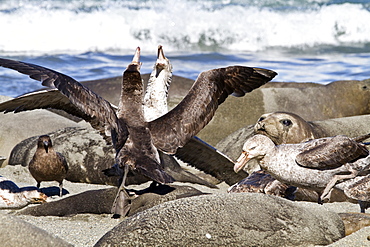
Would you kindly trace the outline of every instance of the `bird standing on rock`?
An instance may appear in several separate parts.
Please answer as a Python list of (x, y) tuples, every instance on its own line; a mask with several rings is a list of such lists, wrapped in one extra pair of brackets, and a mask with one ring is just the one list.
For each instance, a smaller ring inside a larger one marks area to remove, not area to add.
[(36, 151), (32, 159), (29, 164), (29, 170), (34, 179), (37, 181), (37, 188), (40, 188), (41, 181), (55, 181), (59, 182), (59, 187), (60, 191), (59, 195), (62, 196), (63, 181), (66, 177), (68, 170), (68, 166), (65, 157), (60, 153), (55, 151), (53, 147), (51, 139), (48, 135), (43, 135), (38, 138)]

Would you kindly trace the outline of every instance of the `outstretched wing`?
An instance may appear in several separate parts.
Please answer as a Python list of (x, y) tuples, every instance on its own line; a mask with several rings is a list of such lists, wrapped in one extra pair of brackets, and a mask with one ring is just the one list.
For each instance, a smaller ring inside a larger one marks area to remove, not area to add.
[(48, 108), (57, 109), (62, 109), (72, 115), (76, 116), (80, 116), (82, 113), (78, 108), (73, 105), (67, 97), (62, 94), (55, 88), (48, 88), (36, 91), (35, 91), (21, 95), (15, 98), (1, 103), (0, 106), (0, 111), (4, 111), (5, 113), (12, 112), (16, 113), (19, 112), (37, 109), (50, 109)]
[(199, 138), (195, 136), (189, 140), (189, 142), (184, 145), (184, 147), (178, 149), (175, 155), (176, 157), (194, 167), (206, 173), (211, 175), (221, 181), (225, 181), (228, 185), (232, 185), (238, 182), (249, 175), (244, 171), (240, 171), (239, 173), (235, 173), (234, 168), (234, 162), (228, 157), (216, 149)]
[(215, 69), (203, 72), (199, 75), (189, 92), (181, 102), (172, 110), (163, 116), (148, 123), (152, 134), (153, 141), (155, 146), (165, 153), (174, 154), (179, 147), (183, 147), (189, 140), (208, 124), (214, 115), (217, 108), (231, 94), (237, 97), (243, 96), (247, 93), (263, 85), (275, 77), (277, 73), (273, 71), (264, 69), (239, 66), (231, 66), (231, 67)]
[(6, 59), (0, 59), (0, 66), (18, 71), (19, 72), (27, 75), (31, 78), (42, 82), (42, 85), (53, 88), (57, 88), (63, 95), (67, 97), (72, 104), (82, 113), (93, 122), (92, 126), (96, 128), (101, 132), (103, 127), (106, 133), (109, 129), (115, 132), (115, 136), (118, 135), (123, 139), (127, 139), (127, 130), (125, 124), (118, 120), (115, 112), (110, 103), (72, 78), (68, 76), (53, 70), (40, 66), (28, 63)]
[[(61, 110), (73, 116), (83, 119), (91, 124), (95, 129), (99, 130), (100, 133), (108, 143), (112, 143), (111, 136), (107, 135), (103, 124), (96, 117), (92, 117), (86, 114), (77, 107), (64, 95), (56, 88), (47, 88), (35, 91), (21, 95), (13, 99), (0, 103), (0, 111), (5, 113), (12, 112), (16, 113), (24, 111), (39, 109), (54, 109)], [(116, 111), (117, 107), (113, 105), (110, 106)]]
[(339, 167), (349, 162), (352, 162), (359, 158), (366, 157), (369, 153), (365, 146), (345, 136), (337, 136), (333, 137), (317, 139), (309, 142), (308, 143), (304, 151), (301, 152), (296, 158), (296, 162), (301, 166), (317, 169), (334, 169)]

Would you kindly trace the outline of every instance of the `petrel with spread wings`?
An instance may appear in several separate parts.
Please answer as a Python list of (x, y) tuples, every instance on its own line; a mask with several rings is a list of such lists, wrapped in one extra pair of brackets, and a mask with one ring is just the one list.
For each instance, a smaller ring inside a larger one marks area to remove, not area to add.
[[(140, 50), (138, 47), (133, 59), (123, 74), (121, 97), (117, 112), (110, 103), (69, 76), (60, 73), (37, 65), (5, 59), (0, 59), (0, 66), (16, 70), (21, 73), (29, 75), (33, 79), (41, 81), (44, 86), (55, 87), (70, 100), (83, 115), (85, 120), (89, 121), (93, 127), (99, 129), (101, 134), (111, 141), (116, 151), (116, 162), (125, 169), (125, 174), (132, 169), (159, 183), (169, 183), (174, 180), (161, 168), (159, 159), (158, 150), (168, 154), (176, 154), (177, 150), (182, 147), (195, 135), (209, 123), (218, 107), (230, 94), (239, 97), (268, 82), (277, 74), (273, 71), (264, 69), (239, 66), (233, 66), (206, 71), (201, 73), (183, 100), (173, 109), (164, 115), (149, 122), (145, 122), (143, 110), (143, 86), (140, 73)], [(122, 192), (127, 199), (124, 188), (125, 179), (123, 179), (122, 186), (118, 194)], [(114, 212), (124, 216), (125, 212)], [(120, 194), (117, 199), (122, 200)]]

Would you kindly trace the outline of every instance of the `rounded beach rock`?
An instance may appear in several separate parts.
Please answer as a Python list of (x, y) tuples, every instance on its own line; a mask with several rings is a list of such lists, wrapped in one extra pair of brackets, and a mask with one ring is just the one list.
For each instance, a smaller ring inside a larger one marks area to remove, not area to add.
[(218, 194), (193, 197), (167, 202), (131, 216), (107, 233), (94, 246), (223, 246), (301, 246), (326, 245), (344, 237), (344, 225), (338, 214), (326, 210), (318, 205), (308, 208), (287, 200), (272, 196), (252, 193), (242, 193), (238, 194)]
[(13, 247), (25, 246), (30, 247), (69, 247), (74, 246), (57, 237), (52, 235), (45, 231), (31, 224), (17, 218), (13, 216), (5, 215), (0, 215), (1, 226), (0, 237), (2, 244), (2, 246)]

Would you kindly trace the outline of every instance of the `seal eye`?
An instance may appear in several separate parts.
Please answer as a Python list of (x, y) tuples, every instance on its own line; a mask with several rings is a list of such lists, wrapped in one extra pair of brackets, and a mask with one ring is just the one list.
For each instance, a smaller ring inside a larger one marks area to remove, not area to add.
[(280, 121), (283, 125), (287, 126), (291, 126), (292, 125), (292, 121), (288, 119), (285, 119)]
[(266, 118), (264, 117), (260, 117), (258, 120), (258, 122), (262, 121)]

